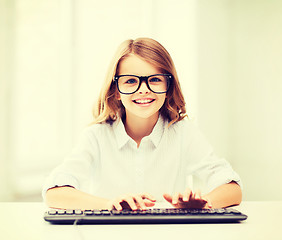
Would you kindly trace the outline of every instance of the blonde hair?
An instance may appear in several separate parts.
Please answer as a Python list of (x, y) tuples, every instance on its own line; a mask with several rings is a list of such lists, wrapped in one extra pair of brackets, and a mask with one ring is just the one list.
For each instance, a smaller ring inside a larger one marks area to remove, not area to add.
[(150, 63), (164, 73), (170, 73), (173, 77), (170, 87), (167, 93), (165, 102), (160, 110), (160, 114), (169, 121), (169, 125), (181, 120), (186, 116), (185, 101), (180, 86), (178, 78), (173, 61), (166, 49), (158, 42), (149, 38), (139, 38), (135, 40), (130, 39), (123, 42), (119, 47), (110, 65), (96, 105), (93, 110), (94, 121), (92, 124), (115, 121), (118, 117), (122, 118), (125, 114), (125, 110), (120, 100), (116, 99), (117, 90), (116, 84), (112, 81), (117, 72), (118, 68), (120, 62), (131, 54), (133, 54)]

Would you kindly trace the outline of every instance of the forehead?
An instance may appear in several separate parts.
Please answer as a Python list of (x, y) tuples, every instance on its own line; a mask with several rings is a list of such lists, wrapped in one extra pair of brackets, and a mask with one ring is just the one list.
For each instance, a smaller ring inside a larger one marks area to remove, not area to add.
[(146, 76), (155, 74), (160, 73), (160, 70), (148, 62), (139, 57), (135, 55), (132, 54), (127, 57), (121, 60), (121, 61), (119, 64), (117, 71), (118, 75), (130, 74), (135, 75), (142, 76)]

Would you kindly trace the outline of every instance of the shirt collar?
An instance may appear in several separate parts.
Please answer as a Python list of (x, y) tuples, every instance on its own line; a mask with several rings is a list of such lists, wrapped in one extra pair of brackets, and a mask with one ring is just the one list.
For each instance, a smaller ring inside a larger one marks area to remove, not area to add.
[(117, 143), (119, 149), (120, 149), (131, 139), (127, 134), (125, 130), (124, 124), (120, 118), (118, 118), (113, 124), (113, 129)]
[(147, 139), (151, 140), (155, 147), (157, 147), (159, 144), (163, 135), (165, 127), (166, 126), (165, 121), (161, 115), (160, 114), (157, 122), (153, 129), (153, 130), (150, 135), (143, 138), (142, 140), (147, 138)]
[[(152, 131), (151, 134), (143, 138), (142, 141), (151, 141), (155, 148), (156, 147), (158, 146), (160, 142), (165, 128), (167, 124), (166, 123), (166, 122), (161, 115), (160, 115), (157, 122)], [(121, 119), (119, 117), (113, 124), (113, 129), (116, 139), (119, 150), (120, 149), (124, 146), (130, 141), (133, 141), (128, 135), (126, 132), (124, 125)]]

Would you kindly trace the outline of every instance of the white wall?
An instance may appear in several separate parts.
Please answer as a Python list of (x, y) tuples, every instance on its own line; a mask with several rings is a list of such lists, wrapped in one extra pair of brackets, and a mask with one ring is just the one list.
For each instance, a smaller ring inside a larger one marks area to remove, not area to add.
[(251, 200), (282, 200), (281, 186), (282, 180), (281, 172), (282, 168), (282, 112), (281, 108), (282, 102), (282, 21), (282, 2), (274, 0), (266, 1), (262, 0), (256, 1), (249, 0), (223, 1), (216, 1), (200, 0), (198, 5), (199, 57), (199, 107), (198, 112), (199, 124), (210, 140), (219, 154), (226, 156), (243, 179), (244, 187), (244, 199)]
[(8, 46), (11, 40), (13, 35), (12, 31), (9, 30), (13, 28), (13, 17), (9, 10), (10, 6), (5, 2), (0, 2), (0, 42), (0, 111), (1, 109), (0, 118), (0, 190), (0, 200), (5, 199), (9, 200), (11, 186), (10, 169), (9, 152), (10, 154), (9, 133), (9, 108), (10, 98), (9, 94), (10, 90), (9, 81), (13, 77), (9, 70), (11, 69), (12, 61), (11, 55), (14, 51)]
[(277, 0), (267, 1), (242, 1), (236, 1), (231, 8), (231, 13), (234, 18), (232, 25), (235, 33), (232, 37), (232, 62), (233, 66), (231, 74), (232, 78), (232, 83), (230, 89), (234, 89), (231, 96), (232, 120), (230, 127), (231, 131), (231, 135), (230, 142), (233, 147), (233, 154), (232, 159), (235, 161), (239, 160), (238, 167), (242, 175), (246, 180), (246, 196), (250, 199), (255, 199), (259, 198), (265, 200), (269, 199), (282, 200), (282, 191), (280, 186), (282, 183), (282, 177), (281, 173), (282, 167), (282, 80), (282, 2)]
[(5, 37), (0, 39), (0, 74), (1, 82), (0, 97), (1, 115), (0, 128), (1, 132), (0, 171), (0, 200), (20, 200), (24, 197), (35, 194), (39, 196), (42, 182), (50, 170), (62, 160), (64, 155), (71, 149), (79, 133), (91, 120), (91, 109), (105, 75), (107, 67), (118, 44), (125, 39), (146, 36), (159, 40), (170, 52), (175, 62), (186, 99), (189, 115), (195, 119), (214, 147), (218, 154), (227, 158), (242, 177), (244, 184), (244, 200), (282, 200), (282, 194), (275, 186), (282, 183), (281, 126), (282, 115), (280, 107), (282, 101), (281, 92), (282, 32), (281, 2), (273, 0), (268, 1), (236, 0), (148, 0), (140, 1), (134, 0), (104, 1), (82, 0), (77, 1), (61, 0), (0, 0), (0, 34)]

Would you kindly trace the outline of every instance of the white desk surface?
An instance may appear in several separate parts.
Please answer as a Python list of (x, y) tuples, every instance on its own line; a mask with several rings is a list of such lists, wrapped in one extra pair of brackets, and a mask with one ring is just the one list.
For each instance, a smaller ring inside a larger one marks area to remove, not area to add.
[(76, 226), (68, 225), (53, 225), (44, 221), (43, 214), (47, 207), (42, 203), (8, 203), (4, 202), (0, 203), (0, 240), (30, 240), (34, 239), (38, 240), (43, 239), (49, 240), (66, 239), (70, 240), (105, 239), (112, 239), (123, 240), (132, 239), (137, 240), (154, 239), (158, 240), (169, 239), (195, 239), (218, 240), (242, 240), (246, 239), (251, 240), (282, 240), (282, 232), (280, 228), (282, 228), (282, 201), (272, 202), (245, 202), (235, 208), (248, 215), (248, 219), (242, 223), (224, 224), (179, 224), (135, 225), (80, 225)]

